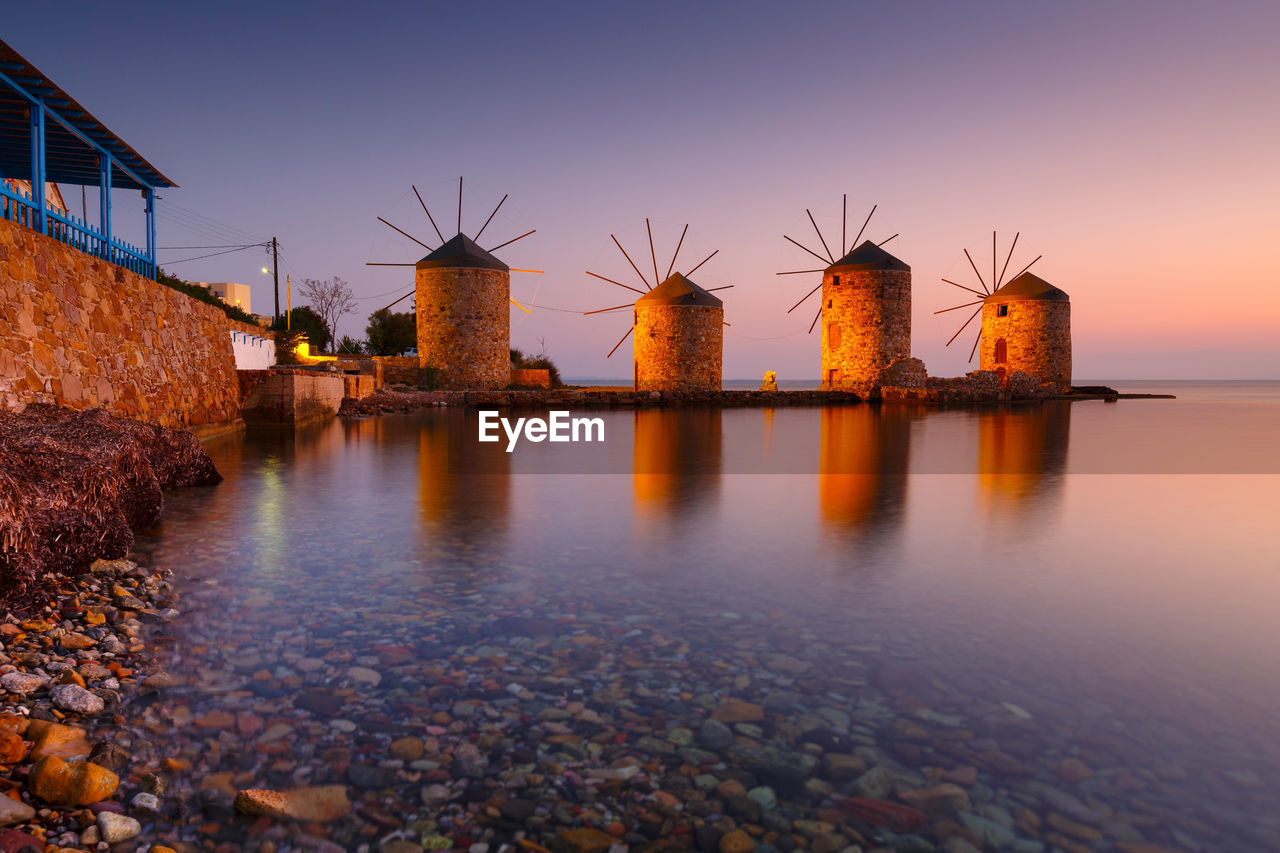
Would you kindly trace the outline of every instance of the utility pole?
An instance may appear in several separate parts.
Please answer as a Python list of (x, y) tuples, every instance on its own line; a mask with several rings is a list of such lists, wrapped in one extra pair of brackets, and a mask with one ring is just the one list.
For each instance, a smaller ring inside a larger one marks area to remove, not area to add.
[(278, 251), (278, 243), (277, 238), (273, 237), (272, 240), (273, 262), (273, 273), (275, 312), (275, 321), (278, 321), (280, 314), (278, 278), (278, 268), (279, 264)]
[(291, 330), (291, 276), (287, 274), (286, 281), (286, 295), (287, 299), (286, 306), (286, 316), (287, 330)]

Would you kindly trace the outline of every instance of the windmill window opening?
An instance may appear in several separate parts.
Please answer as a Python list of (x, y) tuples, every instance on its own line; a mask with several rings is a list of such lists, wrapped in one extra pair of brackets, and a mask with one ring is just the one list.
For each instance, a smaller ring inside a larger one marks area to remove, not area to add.
[(1007, 343), (1005, 339), (997, 339), (995, 346), (995, 352), (994, 359), (995, 363), (1001, 364), (1007, 362)]
[(998, 316), (1003, 317), (1008, 316), (1008, 311), (1009, 307), (1006, 303), (998, 306)]
[(829, 299), (827, 305), (828, 309), (833, 307), (833, 299)]
[(834, 286), (838, 286), (840, 283), (840, 275), (833, 275), (832, 282)]

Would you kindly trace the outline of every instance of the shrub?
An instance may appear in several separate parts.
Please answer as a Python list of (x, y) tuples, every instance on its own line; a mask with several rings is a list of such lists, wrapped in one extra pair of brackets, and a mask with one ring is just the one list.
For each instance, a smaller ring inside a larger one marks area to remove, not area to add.
[(539, 353), (533, 357), (525, 355), (519, 348), (510, 348), (510, 355), (512, 368), (523, 369), (547, 369), (551, 387), (559, 387), (563, 384), (557, 367), (547, 354), (544, 340), (540, 339), (541, 348)]
[(365, 346), (363, 341), (344, 335), (339, 343), (337, 350), (338, 354), (361, 354), (365, 352)]
[(366, 331), (369, 353), (381, 356), (395, 356), (415, 347), (417, 342), (416, 314), (412, 312), (392, 312), (385, 308), (374, 312), (370, 316)]
[(156, 282), (184, 293), (202, 302), (218, 307), (230, 318), (238, 321), (257, 325), (257, 319), (237, 306), (227, 304), (206, 286), (185, 281), (158, 269)]
[(328, 327), (320, 316), (309, 305), (294, 307), (289, 313), (289, 321), (283, 316), (271, 324), (270, 329), (278, 333), (286, 331), (286, 327), (290, 327), (307, 335), (312, 352), (319, 353), (327, 350), (330, 342)]

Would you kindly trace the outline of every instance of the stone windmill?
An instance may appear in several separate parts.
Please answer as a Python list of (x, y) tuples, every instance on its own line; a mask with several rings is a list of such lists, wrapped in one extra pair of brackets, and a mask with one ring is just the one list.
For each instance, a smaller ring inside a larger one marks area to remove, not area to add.
[(588, 275), (641, 294), (633, 303), (585, 312), (589, 315), (632, 309), (634, 322), (606, 357), (610, 357), (633, 332), (634, 386), (637, 391), (719, 391), (722, 383), (723, 331), (723, 302), (711, 292), (729, 288), (733, 285), (704, 289), (690, 280), (689, 276), (718, 253), (714, 251), (685, 274), (672, 271), (689, 225), (684, 227), (665, 278), (660, 281), (650, 222), (646, 219), (653, 266), (653, 285), (642, 273), (614, 235), (610, 236), (647, 289), (642, 290), (588, 271)]
[(821, 386), (824, 390), (859, 389), (871, 386), (883, 370), (896, 360), (910, 357), (911, 307), (911, 277), (908, 265), (881, 248), (898, 234), (876, 242), (859, 242), (876, 209), (872, 208), (853, 242), (846, 250), (847, 194), (843, 198), (840, 258), (832, 253), (811, 212), (806, 211), (825, 252), (825, 257), (788, 236), (783, 237), (829, 266), (824, 268), (781, 272), (777, 275), (823, 273), (821, 282), (789, 309), (790, 314), (821, 289), (821, 304), (809, 328), (809, 334), (822, 320), (821, 343)]
[(412, 266), (416, 268), (415, 289), (401, 297), (415, 296), (419, 366), (438, 370), (437, 386), (447, 389), (494, 389), (510, 383), (510, 305), (529, 311), (510, 297), (510, 272), (542, 273), (538, 270), (512, 269), (492, 253), (536, 232), (536, 228), (486, 250), (477, 242), (508, 196), (504, 195), (473, 238), (462, 233), (463, 178), (459, 178), (457, 234), (446, 241), (415, 185), (411, 187), (442, 245), (432, 247), (383, 218), (377, 219), (430, 252), (416, 263), (367, 263), (371, 266)]
[(992, 231), (992, 270), (990, 288), (966, 248), (965, 254), (982, 287), (981, 291), (942, 278), (945, 283), (970, 292), (979, 298), (968, 303), (934, 312), (938, 314), (978, 306), (948, 342), (948, 347), (981, 312), (981, 321), (969, 358), (971, 363), (975, 354), (979, 352), (979, 370), (996, 372), (1004, 385), (1013, 372), (1022, 372), (1064, 390), (1071, 382), (1071, 363), (1070, 302), (1068, 294), (1028, 271), (1042, 256), (1038, 256), (1005, 283), (1004, 277), (1021, 232), (1015, 235), (1003, 266), (997, 276), (997, 233)]

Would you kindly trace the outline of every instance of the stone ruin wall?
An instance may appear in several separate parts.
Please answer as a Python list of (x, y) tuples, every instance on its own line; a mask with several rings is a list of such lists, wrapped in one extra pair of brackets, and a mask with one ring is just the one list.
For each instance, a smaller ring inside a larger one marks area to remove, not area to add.
[[(1009, 314), (999, 318), (997, 304), (985, 304), (982, 311), (982, 339), (980, 345), (980, 366), (983, 371), (996, 371), (1003, 367), (1007, 373), (1018, 371), (1038, 377), (1041, 383), (1050, 383), (1061, 389), (1071, 385), (1072, 357), (1069, 302), (1038, 300), (1023, 300), (1008, 302)], [(995, 360), (996, 342), (1003, 338), (1008, 346), (1006, 363), (998, 364)]]
[(635, 309), (634, 343), (635, 391), (719, 391), (722, 386), (723, 330), (723, 308), (710, 306), (666, 305), (642, 306)]
[[(864, 390), (874, 385), (877, 375), (893, 361), (910, 356), (911, 312), (911, 275), (909, 271), (886, 270), (882, 271), (849, 271), (825, 274), (822, 289), (822, 334), (821, 387), (825, 390), (843, 389)], [(840, 283), (834, 284), (833, 277), (839, 275)]]
[(503, 388), (510, 382), (509, 323), (509, 273), (492, 269), (433, 267), (416, 270), (417, 335), (419, 367), (438, 369), (437, 387), (454, 390)]
[(174, 428), (213, 427), (239, 421), (240, 399), (231, 339), (231, 321), (220, 309), (11, 222), (0, 221), (0, 405), (12, 410), (33, 402), (49, 402), (77, 409), (100, 407), (115, 415)]

